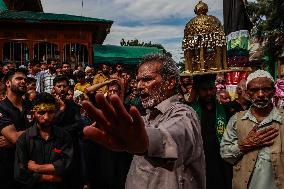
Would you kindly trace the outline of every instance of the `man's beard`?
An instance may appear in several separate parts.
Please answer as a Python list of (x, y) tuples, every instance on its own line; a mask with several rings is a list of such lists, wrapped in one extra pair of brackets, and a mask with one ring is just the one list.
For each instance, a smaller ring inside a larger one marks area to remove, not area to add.
[(41, 129), (46, 129), (51, 127), (53, 122), (51, 122), (39, 123), (37, 120), (37, 123)]
[(27, 91), (27, 87), (25, 86), (26, 87), (22, 87), (18, 86), (18, 87), (14, 85), (11, 85), (11, 91), (19, 96), (23, 96)]
[(158, 98), (154, 97), (149, 97), (146, 101), (142, 101), (142, 105), (145, 109), (149, 109), (153, 107), (154, 107), (154, 106), (158, 100)]
[(160, 92), (166, 90), (163, 90), (163, 86), (159, 86), (161, 87), (157, 87), (159, 88), (152, 91), (154, 91), (153, 94), (151, 94), (146, 91), (147, 92), (141, 91), (140, 90), (140, 95), (142, 95), (142, 97), (146, 95), (146, 97), (143, 101), (143, 98), (141, 98), (142, 106), (146, 109), (150, 109), (152, 108), (167, 98), (164, 93)]
[(268, 107), (272, 102), (271, 98), (265, 97), (264, 98), (260, 100), (261, 99), (254, 99), (256, 100), (250, 99), (250, 100), (252, 104), (252, 106), (257, 107), (255, 108), (263, 109)]
[(216, 97), (214, 94), (213, 96), (199, 97), (199, 102), (203, 105), (205, 105), (212, 104), (216, 102)]

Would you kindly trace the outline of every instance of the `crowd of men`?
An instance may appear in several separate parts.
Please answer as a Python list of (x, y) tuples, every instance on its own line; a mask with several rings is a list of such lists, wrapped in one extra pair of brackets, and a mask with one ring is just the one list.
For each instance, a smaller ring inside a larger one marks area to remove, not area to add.
[(177, 188), (194, 189), (216, 188), (225, 189), (251, 189), (284, 188), (283, 140), (283, 110), (273, 106), (272, 99), (275, 93), (274, 80), (268, 72), (260, 70), (251, 73), (246, 80), (239, 82), (236, 90), (237, 98), (231, 101), (229, 93), (222, 88), (217, 91), (216, 76), (212, 74), (195, 76), (192, 82), (189, 77), (180, 77), (176, 64), (171, 58), (164, 55), (148, 55), (142, 59), (136, 72), (125, 72), (121, 63), (116, 64), (112, 70), (110, 66), (102, 63), (97, 71), (92, 68), (79, 66), (73, 69), (69, 63), (51, 59), (45, 65), (33, 60), (27, 67), (17, 67), (11, 62), (4, 65), (1, 74), (0, 131), (0, 188), (46, 188), (50, 189), (69, 188), (80, 189), (84, 188), (107, 189), (117, 188), (140, 189), (154, 189), (158, 188), (173, 189)]

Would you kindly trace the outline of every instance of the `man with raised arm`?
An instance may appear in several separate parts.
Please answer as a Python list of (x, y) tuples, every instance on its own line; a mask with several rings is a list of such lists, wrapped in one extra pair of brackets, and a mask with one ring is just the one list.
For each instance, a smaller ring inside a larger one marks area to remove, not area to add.
[(194, 111), (188, 106), (178, 101), (177, 90), (179, 87), (179, 73), (175, 62), (169, 57), (162, 55), (148, 55), (142, 60), (139, 67), (137, 76), (138, 84), (143, 106), (147, 109), (147, 116), (141, 117), (139, 112), (135, 107), (131, 107), (128, 113), (118, 95), (112, 95), (108, 102), (101, 93), (96, 95), (97, 108), (90, 103), (85, 101), (83, 104), (89, 115), (94, 117), (97, 123), (101, 125), (101, 129), (91, 126), (85, 127), (84, 132), (85, 136), (114, 151), (126, 151), (134, 155), (125, 185), (129, 189), (136, 189), (145, 188), (154, 189), (161, 188), (165, 189), (190, 188), (205, 189), (205, 165), (201, 133), (200, 124)]

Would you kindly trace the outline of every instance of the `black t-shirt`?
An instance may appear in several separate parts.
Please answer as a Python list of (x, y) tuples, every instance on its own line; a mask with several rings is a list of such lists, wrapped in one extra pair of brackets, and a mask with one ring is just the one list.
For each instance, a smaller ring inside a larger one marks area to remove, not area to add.
[(81, 120), (81, 115), (80, 111), (81, 107), (71, 100), (65, 100), (64, 105), (65, 103), (65, 108), (63, 112), (60, 111), (56, 116), (55, 125), (67, 131), (71, 136), (74, 141), (72, 142), (77, 142), (78, 138), (82, 135), (83, 125), (82, 118)]
[(23, 108), (21, 112), (17, 107), (14, 106), (10, 100), (6, 97), (3, 101), (0, 102), (0, 130), (9, 125), (14, 125), (17, 131), (21, 131), (25, 130), (34, 124), (33, 123), (31, 112), (32, 105), (31, 105), (30, 101), (24, 100), (23, 101)]
[[(30, 102), (28, 101), (23, 101), (23, 107), (22, 111), (21, 111), (13, 105), (11, 101), (6, 97), (3, 101), (0, 102), (0, 129), (2, 132), (2, 129), (8, 126), (13, 124), (15, 127), (17, 131), (21, 131), (25, 130), (34, 124), (33, 123), (33, 122), (31, 114), (31, 109), (32, 107)], [(15, 148), (0, 148), (0, 188), (18, 188), (18, 186), (14, 179), (14, 172), (13, 174), (14, 166), (15, 152)], [(2, 135), (0, 132), (0, 136)]]

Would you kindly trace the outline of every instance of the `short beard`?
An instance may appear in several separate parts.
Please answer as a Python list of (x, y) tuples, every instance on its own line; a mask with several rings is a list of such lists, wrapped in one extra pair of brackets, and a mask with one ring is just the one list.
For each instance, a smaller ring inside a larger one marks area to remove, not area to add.
[(49, 128), (52, 127), (52, 123), (50, 122), (46, 124), (40, 124), (38, 121), (37, 123), (39, 127), (39, 128), (44, 130)]
[(266, 104), (257, 104), (256, 100), (251, 100), (253, 99), (250, 100), (252, 104), (252, 106), (253, 106), (259, 109), (263, 109), (268, 107), (272, 102), (272, 100), (270, 98), (266, 97), (264, 99), (266, 102)]
[(161, 92), (162, 91), (166, 91), (162, 88), (167, 86), (160, 86), (159, 88), (155, 90), (154, 94), (152, 94), (148, 97), (147, 101), (143, 102), (143, 99), (142, 102), (142, 106), (146, 109), (151, 109), (158, 104), (168, 98), (166, 95)]
[(142, 105), (145, 109), (149, 109), (154, 107), (155, 106), (155, 102), (158, 101), (154, 98), (150, 98), (145, 102), (142, 101)]
[(18, 96), (23, 96), (27, 91), (27, 89), (21, 90), (17, 87), (13, 85), (11, 87), (11, 91), (17, 95)]

